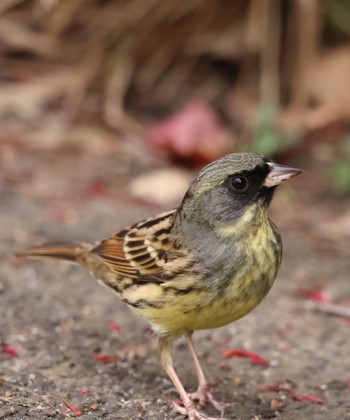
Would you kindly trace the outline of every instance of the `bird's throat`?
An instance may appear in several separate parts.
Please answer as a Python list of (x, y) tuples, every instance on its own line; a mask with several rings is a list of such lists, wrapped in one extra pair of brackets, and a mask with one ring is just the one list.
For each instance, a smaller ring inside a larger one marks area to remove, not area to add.
[(232, 223), (228, 224), (224, 224), (217, 228), (217, 232), (218, 236), (224, 238), (233, 236), (237, 238), (237, 239), (242, 236), (250, 235), (254, 236), (261, 227), (269, 223), (268, 219), (267, 210), (265, 206), (263, 206), (259, 203), (254, 203), (243, 213), (244, 214)]

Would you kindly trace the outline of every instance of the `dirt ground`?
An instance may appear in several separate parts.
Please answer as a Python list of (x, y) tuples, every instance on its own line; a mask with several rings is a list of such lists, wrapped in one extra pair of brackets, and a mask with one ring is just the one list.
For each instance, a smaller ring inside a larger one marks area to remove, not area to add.
[[(171, 383), (157, 361), (155, 343), (145, 322), (136, 316), (108, 290), (100, 286), (80, 268), (53, 261), (25, 262), (16, 260), (11, 254), (29, 245), (50, 241), (98, 240), (117, 231), (125, 225), (162, 210), (156, 206), (143, 204), (124, 193), (126, 180), (133, 171), (132, 165), (104, 157), (88, 161), (77, 156), (50, 156), (29, 154), (20, 158), (12, 157), (11, 176), (1, 181), (0, 200), (0, 249), (2, 260), (0, 268), (0, 337), (2, 348), (0, 352), (0, 419), (70, 419), (80, 415), (81, 419), (178, 419), (166, 400), (178, 398)], [(296, 297), (295, 291), (323, 289), (337, 301), (345, 301), (350, 298), (349, 277), (350, 268), (349, 255), (337, 248), (319, 247), (320, 243), (309, 241), (302, 229), (292, 229), (275, 208), (279, 203), (278, 198), (272, 216), (281, 229), (284, 241), (284, 261), (274, 288), (262, 304), (244, 319), (218, 330), (195, 333), (196, 344), (217, 398), (230, 404), (225, 412), (225, 418), (244, 420), (280, 418), (286, 420), (304, 419), (327, 420), (350, 419), (350, 325), (348, 320), (314, 310), (312, 301)], [(189, 355), (183, 341), (179, 339), (174, 350), (175, 365), (188, 391), (196, 388), (195, 374), (189, 364)], [(269, 361), (269, 366), (254, 365), (249, 359), (237, 358), (225, 359), (222, 350), (239, 348), (254, 351)], [(286, 388), (280, 392), (261, 390), (271, 383)], [(107, 193), (95, 179), (102, 179), (112, 191)], [(210, 406), (204, 411), (211, 416), (218, 416)], [(304, 393), (318, 398), (317, 402), (305, 399)], [(9, 354), (13, 349), (17, 356)]]

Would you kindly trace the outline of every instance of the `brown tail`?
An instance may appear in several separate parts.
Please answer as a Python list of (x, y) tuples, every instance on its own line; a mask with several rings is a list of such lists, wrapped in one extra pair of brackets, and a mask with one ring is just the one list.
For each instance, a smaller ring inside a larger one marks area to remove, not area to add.
[(91, 246), (84, 244), (62, 245), (50, 244), (40, 246), (31, 248), (15, 254), (18, 257), (41, 258), (53, 258), (65, 260), (74, 262), (78, 262), (79, 257), (91, 247)]

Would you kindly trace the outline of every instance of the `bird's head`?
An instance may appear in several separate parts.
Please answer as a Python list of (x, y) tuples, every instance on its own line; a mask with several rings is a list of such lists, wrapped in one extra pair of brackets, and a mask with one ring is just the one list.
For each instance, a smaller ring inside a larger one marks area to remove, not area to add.
[(203, 168), (191, 184), (183, 200), (182, 208), (187, 217), (208, 222), (210, 226), (217, 227), (227, 224), (232, 224), (254, 207), (267, 208), (271, 201), (274, 192), (277, 186), (286, 180), (301, 173), (301, 170), (276, 164), (260, 155), (249, 153), (233, 153), (215, 161)]

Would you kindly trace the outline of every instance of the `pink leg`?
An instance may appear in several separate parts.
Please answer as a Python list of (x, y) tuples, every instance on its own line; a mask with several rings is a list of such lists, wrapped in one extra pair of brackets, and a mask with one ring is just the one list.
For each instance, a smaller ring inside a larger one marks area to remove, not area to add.
[(173, 402), (174, 407), (178, 413), (182, 415), (187, 416), (189, 420), (210, 420), (212, 419), (206, 416), (195, 408), (194, 404), (185, 390), (173, 366), (172, 361), (171, 354), (171, 350), (173, 339), (170, 337), (160, 337), (158, 343), (158, 349), (161, 363), (164, 369), (172, 381), (178, 392), (183, 402), (184, 408)]
[(206, 401), (207, 401), (217, 410), (221, 412), (221, 415), (223, 415), (225, 405), (216, 400), (210, 391), (208, 383), (206, 379), (193, 343), (192, 336), (192, 332), (186, 336), (187, 343), (191, 354), (193, 359), (196, 372), (198, 379), (199, 385), (197, 391), (189, 395), (192, 400), (200, 401), (198, 402), (201, 407), (205, 405)]

